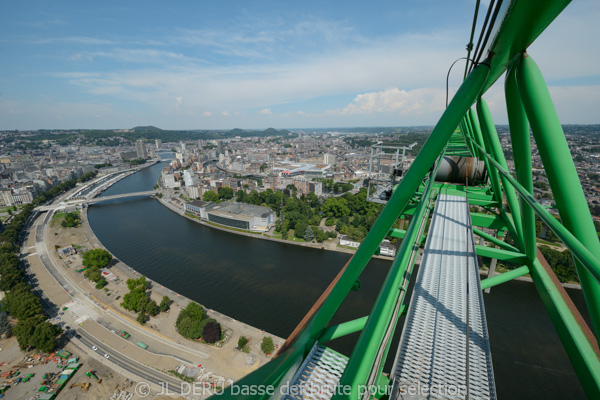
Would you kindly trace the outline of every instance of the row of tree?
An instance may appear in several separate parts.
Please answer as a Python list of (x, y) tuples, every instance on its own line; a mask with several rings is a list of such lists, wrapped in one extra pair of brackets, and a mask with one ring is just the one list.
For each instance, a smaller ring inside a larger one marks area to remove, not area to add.
[(93, 179), (97, 176), (97, 172), (95, 171), (90, 171), (90, 172), (83, 174), (77, 181), (81, 183), (86, 182)]
[[(44, 352), (49, 352), (55, 349), (57, 336), (62, 332), (61, 328), (48, 322), (39, 298), (32, 291), (30, 284), (26, 281), (24, 271), (21, 267), (18, 256), (20, 239), (23, 230), (28, 219), (32, 214), (34, 206), (45, 202), (76, 185), (74, 180), (69, 180), (43, 193), (34, 199), (32, 203), (24, 206), (19, 214), (15, 215), (0, 236), (0, 289), (6, 292), (1, 304), (0, 317), (0, 334), (14, 334), (21, 348), (26, 349), (32, 347)], [(13, 328), (8, 320), (8, 314), (18, 321)]]

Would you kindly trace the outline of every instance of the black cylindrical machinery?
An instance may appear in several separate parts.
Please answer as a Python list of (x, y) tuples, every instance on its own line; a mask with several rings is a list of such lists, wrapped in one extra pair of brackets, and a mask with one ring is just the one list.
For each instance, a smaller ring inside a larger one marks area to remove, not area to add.
[(487, 173), (484, 162), (474, 157), (452, 156), (444, 156), (436, 176), (435, 181), (455, 183), (460, 183), (464, 184), (466, 182), (470, 185), (484, 183), (487, 177)]

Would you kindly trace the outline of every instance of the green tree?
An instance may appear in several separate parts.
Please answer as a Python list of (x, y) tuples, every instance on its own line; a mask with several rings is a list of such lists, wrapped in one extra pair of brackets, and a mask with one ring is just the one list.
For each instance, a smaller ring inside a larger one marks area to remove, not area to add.
[(246, 353), (248, 353), (250, 349), (249, 348), (248, 346), (249, 340), (248, 338), (244, 336), (240, 336), (238, 340), (237, 347), (237, 348)]
[(262, 350), (264, 354), (268, 355), (272, 353), (274, 351), (275, 347), (273, 341), (271, 337), (264, 337), (261, 344), (261, 350)]
[(219, 201), (219, 196), (214, 192), (212, 191), (208, 191), (203, 194), (203, 198), (202, 198), (204, 201), (215, 202), (215, 203)]
[(206, 313), (202, 306), (194, 302), (190, 302), (186, 307), (187, 308), (181, 310), (176, 322), (176, 326), (178, 331), (182, 336), (193, 339), (200, 337), (205, 324), (211, 320), (206, 317)]
[(145, 307), (145, 312), (152, 316), (154, 316), (158, 314), (160, 310), (158, 304), (153, 300), (149, 300)]
[(12, 329), (8, 318), (8, 314), (5, 312), (0, 312), (0, 336), (5, 335), (10, 338), (12, 331)]
[(246, 202), (247, 195), (246, 194), (244, 190), (239, 190), (235, 193), (236, 201), (239, 202)]
[(29, 318), (19, 319), (13, 330), (13, 333), (16, 338), (19, 345), (22, 350), (26, 349), (31, 346), (31, 338), (32, 338), (37, 326), (45, 321), (44, 317), (41, 313)]
[(134, 279), (128, 279), (126, 282), (127, 286), (130, 291), (136, 290), (146, 291), (149, 285), (149, 283), (146, 278), (143, 274), (140, 278)]
[(233, 189), (229, 187), (222, 187), (218, 189), (218, 195), (219, 199), (228, 200), (234, 197)]
[(304, 240), (307, 242), (311, 242), (315, 237), (314, 231), (313, 230), (311, 226), (307, 226), (304, 233)]
[(112, 260), (112, 256), (107, 250), (103, 249), (95, 249), (87, 251), (83, 255), (82, 260), (82, 264), (87, 267), (92, 267), (103, 268), (109, 265)]
[(329, 197), (324, 203), (322, 207), (322, 211), (326, 217), (334, 217), (338, 218), (343, 217), (350, 215), (350, 211), (347, 199), (339, 197)]
[(143, 311), (138, 314), (137, 320), (141, 325), (145, 325), (145, 323), (149, 320), (149, 316), (144, 312)]
[(48, 322), (45, 321), (40, 323), (36, 326), (34, 331), (30, 338), (30, 345), (40, 351), (49, 353), (49, 352), (53, 351), (56, 346), (56, 339), (57, 335), (61, 332), (61, 328)]
[(305, 220), (299, 220), (301, 221), (297, 221), (294, 228), (296, 237), (301, 239), (304, 238), (306, 231), (309, 226), (307, 221)]
[(68, 213), (65, 217), (61, 223), (61, 226), (66, 228), (71, 227), (77, 227), (80, 225), (79, 212), (77, 211), (73, 211), (75, 212)]
[(97, 282), (95, 286), (96, 289), (101, 289), (107, 285), (108, 283), (102, 276)]
[(159, 308), (161, 312), (165, 312), (169, 310), (172, 302), (170, 298), (167, 296), (163, 296), (163, 297), (159, 306)]

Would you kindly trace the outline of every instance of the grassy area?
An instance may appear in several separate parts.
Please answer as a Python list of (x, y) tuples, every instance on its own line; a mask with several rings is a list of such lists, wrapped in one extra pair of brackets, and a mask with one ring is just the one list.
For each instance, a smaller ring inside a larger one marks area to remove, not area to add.
[(538, 237), (537, 236), (536, 241), (539, 244), (543, 244), (557, 247), (562, 248), (563, 246), (562, 242), (551, 242)]
[(7, 213), (9, 209), (10, 210), (13, 210), (13, 207), (16, 207), (17, 209), (18, 210), (24, 207), (26, 205), (24, 204), (18, 204), (20, 205), (10, 206), (0, 207), (0, 213)]
[(65, 218), (67, 214), (66, 212), (57, 212), (53, 217), (53, 219)]
[(181, 374), (178, 372), (174, 370), (168, 370), (167, 372), (176, 377), (186, 382), (192, 383), (196, 380), (194, 378)]

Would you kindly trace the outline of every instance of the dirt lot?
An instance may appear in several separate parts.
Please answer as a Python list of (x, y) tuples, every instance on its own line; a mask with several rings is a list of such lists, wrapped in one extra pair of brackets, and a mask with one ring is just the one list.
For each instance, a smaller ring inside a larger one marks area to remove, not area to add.
[[(40, 394), (39, 390), (44, 374), (51, 373), (58, 374), (65, 367), (59, 367), (55, 355), (47, 362), (43, 362), (49, 354), (41, 354), (34, 352), (22, 352), (19, 348), (15, 337), (0, 340), (0, 365), (0, 376), (11, 371), (20, 373), (12, 378), (6, 377), (0, 377), (0, 386), (12, 380), (10, 387), (5, 394), (6, 399), (36, 399)], [(90, 358), (69, 343), (63, 348), (71, 353), (73, 357), (77, 357), (81, 366), (72, 376), (59, 394), (59, 399), (99, 400), (109, 399), (117, 392), (127, 392), (132, 394), (131, 400), (140, 399), (134, 393), (135, 382), (126, 379), (115, 373), (95, 360)], [(91, 369), (103, 381), (99, 384), (84, 374)], [(80, 387), (70, 388), (71, 384), (90, 383), (90, 388), (86, 391), (82, 391)], [(29, 374), (35, 374), (28, 382), (16, 382), (17, 379), (27, 376)], [(127, 398), (122, 393), (121, 399)]]

